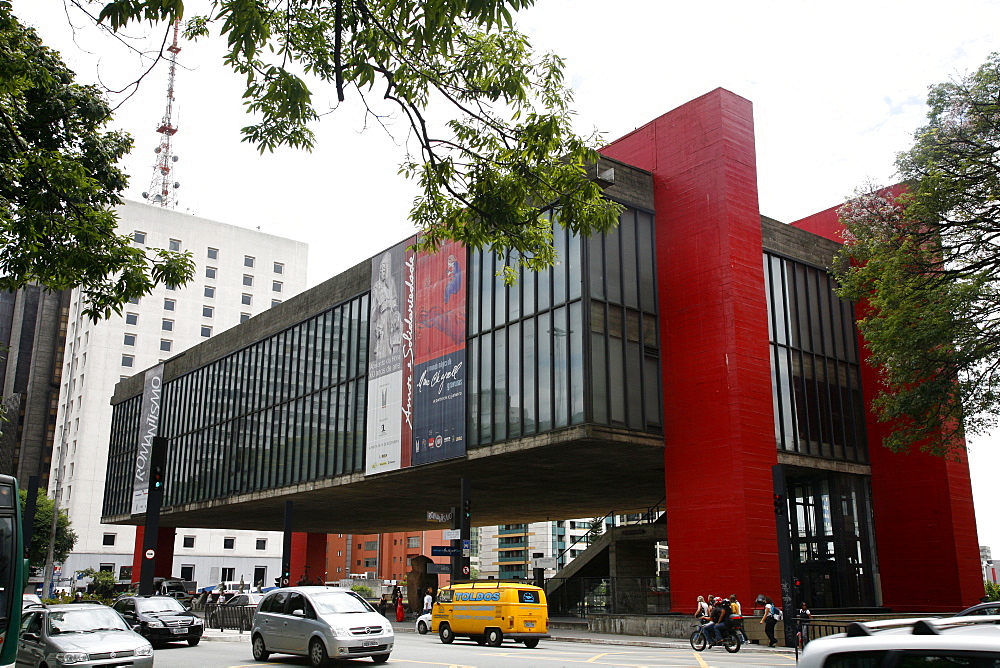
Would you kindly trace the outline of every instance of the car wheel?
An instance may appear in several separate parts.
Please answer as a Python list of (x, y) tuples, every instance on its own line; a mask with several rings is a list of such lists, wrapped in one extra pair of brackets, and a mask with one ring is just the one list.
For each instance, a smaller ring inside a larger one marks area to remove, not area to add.
[(375, 655), (371, 657), (373, 662), (377, 664), (382, 664), (387, 662), (391, 654), (385, 653), (387, 654)]
[(442, 643), (447, 644), (451, 644), (454, 640), (455, 637), (454, 634), (447, 623), (443, 623), (439, 628), (439, 636)]
[(417, 623), (417, 630), (419, 634), (427, 634), (429, 630), (425, 622), (421, 621)]
[(314, 668), (319, 668), (328, 664), (328, 654), (324, 643), (320, 640), (314, 638), (309, 645), (309, 655), (310, 665)]
[(200, 642), (201, 638), (199, 637), (195, 637), (193, 638), (189, 638), (187, 641), (190, 647), (191, 646), (197, 646)]
[(503, 641), (503, 635), (499, 628), (492, 628), (487, 630), (486, 637), (486, 645), (493, 647), (500, 647)]
[(536, 648), (539, 643), (539, 638), (530, 638), (524, 640), (524, 645), (528, 648)]
[(270, 654), (266, 649), (262, 636), (258, 634), (252, 638), (252, 650), (253, 658), (258, 661), (267, 661), (270, 655)]

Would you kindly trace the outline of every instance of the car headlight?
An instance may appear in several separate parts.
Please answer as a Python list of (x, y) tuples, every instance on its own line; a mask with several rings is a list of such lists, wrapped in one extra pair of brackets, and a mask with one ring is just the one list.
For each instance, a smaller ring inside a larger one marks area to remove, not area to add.
[(146, 623), (149, 628), (164, 628), (164, 623), (158, 620), (151, 620)]
[(147, 644), (139, 647), (135, 651), (135, 656), (153, 656), (153, 649), (151, 645)]
[(200, 626), (204, 623), (203, 619), (196, 617), (191, 622), (191, 626)]
[(65, 665), (80, 662), (85, 662), (89, 660), (89, 654), (77, 652), (61, 652), (56, 654), (56, 658), (60, 663)]
[(336, 638), (350, 638), (351, 635), (348, 629), (343, 627), (331, 627), (332, 632)]

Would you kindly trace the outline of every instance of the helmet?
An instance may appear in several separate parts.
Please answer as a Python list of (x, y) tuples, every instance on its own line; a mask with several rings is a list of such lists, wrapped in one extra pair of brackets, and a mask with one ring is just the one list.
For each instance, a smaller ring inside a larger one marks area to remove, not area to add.
[(723, 599), (720, 597), (715, 597), (714, 601), (712, 602), (716, 605), (720, 605), (723, 603)]

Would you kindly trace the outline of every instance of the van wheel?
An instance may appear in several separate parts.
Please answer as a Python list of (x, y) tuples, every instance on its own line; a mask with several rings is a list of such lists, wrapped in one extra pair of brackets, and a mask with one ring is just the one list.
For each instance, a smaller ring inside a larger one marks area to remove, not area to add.
[(492, 628), (487, 630), (486, 637), (486, 645), (493, 647), (500, 647), (503, 641), (503, 635), (499, 628)]
[(439, 636), (442, 643), (446, 644), (450, 644), (455, 640), (455, 636), (450, 627), (447, 623), (442, 623), (439, 629)]
[(258, 634), (252, 638), (252, 650), (253, 658), (257, 661), (267, 661), (270, 655), (270, 654), (266, 649), (262, 636)]
[(328, 665), (329, 661), (325, 645), (320, 639), (314, 639), (310, 642), (309, 649), (309, 655), (310, 665), (314, 668), (319, 668)]
[(536, 648), (539, 643), (539, 638), (530, 638), (524, 640), (524, 645), (528, 648)]

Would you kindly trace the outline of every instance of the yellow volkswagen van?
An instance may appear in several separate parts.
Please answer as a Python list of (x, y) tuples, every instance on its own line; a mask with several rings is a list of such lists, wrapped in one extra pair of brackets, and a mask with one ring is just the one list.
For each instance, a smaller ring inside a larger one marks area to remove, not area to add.
[(524, 643), (529, 648), (537, 647), (539, 639), (550, 637), (547, 631), (547, 606), (544, 589), (526, 583), (485, 580), (465, 583), (457, 583), (440, 590), (432, 610), (431, 630), (437, 632), (442, 642), (447, 644), (452, 643), (457, 636), (468, 637), (479, 643), (495, 647), (500, 646), (505, 638)]

